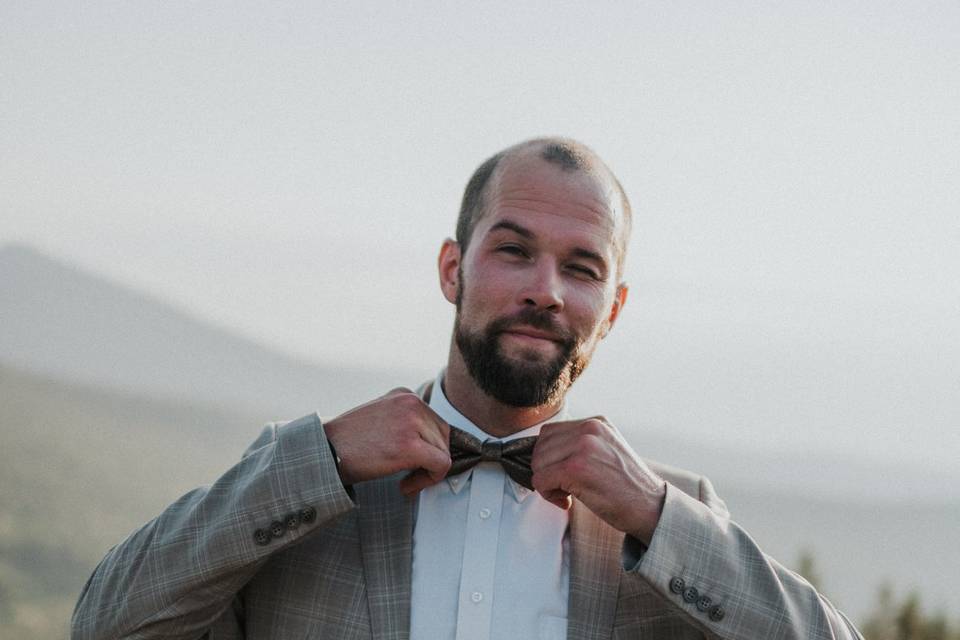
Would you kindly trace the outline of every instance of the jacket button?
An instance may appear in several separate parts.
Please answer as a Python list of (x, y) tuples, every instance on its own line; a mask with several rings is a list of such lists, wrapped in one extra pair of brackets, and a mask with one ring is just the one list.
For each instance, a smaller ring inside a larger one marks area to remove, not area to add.
[(271, 535), (269, 531), (262, 529), (257, 529), (254, 533), (254, 539), (256, 544), (261, 546), (268, 545), (271, 540)]
[(721, 621), (725, 617), (725, 612), (722, 607), (718, 604), (710, 608), (709, 615), (709, 619), (715, 622)]
[(283, 522), (278, 520), (272, 522), (270, 526), (270, 533), (273, 538), (278, 538), (283, 536), (286, 532), (286, 528)]
[(293, 530), (297, 529), (300, 525), (300, 518), (299, 513), (295, 512), (289, 514), (285, 516), (284, 521), (284, 525), (287, 530)]
[(690, 586), (683, 591), (683, 598), (685, 602), (690, 603), (696, 602), (699, 598), (699, 594), (698, 590), (694, 586)]
[(685, 583), (683, 579), (679, 577), (674, 577), (670, 582), (670, 589), (673, 593), (678, 594), (682, 593), (685, 587)]
[(712, 604), (712, 600), (709, 596), (703, 595), (697, 600), (696, 606), (698, 610), (702, 612), (707, 612), (710, 608)]
[(317, 514), (315, 508), (311, 506), (307, 506), (300, 510), (299, 513), (300, 521), (305, 524), (310, 524), (316, 520)]

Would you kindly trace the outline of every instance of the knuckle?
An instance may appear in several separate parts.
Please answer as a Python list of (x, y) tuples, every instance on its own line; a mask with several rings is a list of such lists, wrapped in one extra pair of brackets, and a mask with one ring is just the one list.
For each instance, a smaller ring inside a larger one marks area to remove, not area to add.
[(562, 423), (556, 422), (549, 422), (542, 425), (541, 428), (540, 435), (542, 436), (553, 431), (562, 425)]
[(542, 431), (540, 435), (535, 442), (531, 453), (532, 459), (535, 463), (537, 459), (541, 454), (545, 446), (544, 442), (546, 441), (543, 435)]
[(415, 454), (422, 448), (423, 441), (415, 431), (407, 431), (401, 435), (399, 442), (401, 450), (410, 454)]
[(593, 453), (596, 449), (599, 443), (599, 438), (597, 434), (591, 433), (581, 433), (577, 439), (577, 450), (586, 453)]
[(411, 399), (405, 396), (397, 396), (394, 400), (394, 417), (395, 423), (403, 430), (409, 432), (418, 432), (423, 421), (422, 416), (418, 409), (417, 403), (420, 403), (420, 399), (415, 397)]
[(407, 409), (413, 409), (417, 408), (423, 404), (420, 398), (414, 392), (407, 390), (404, 392), (398, 393), (395, 400), (403, 407)]
[(401, 386), (400, 387), (396, 387), (390, 390), (386, 395), (407, 394), (413, 392), (409, 388)]
[(599, 418), (591, 418), (583, 422), (581, 428), (581, 432), (590, 435), (598, 436), (605, 432), (606, 426)]

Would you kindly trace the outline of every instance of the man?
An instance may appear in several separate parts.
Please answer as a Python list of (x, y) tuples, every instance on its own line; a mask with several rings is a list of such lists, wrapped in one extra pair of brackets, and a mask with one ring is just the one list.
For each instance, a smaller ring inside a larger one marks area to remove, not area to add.
[(736, 526), (706, 478), (642, 460), (604, 417), (578, 418), (566, 414), (564, 396), (618, 318), (628, 296), (621, 272), (630, 230), (630, 206), (618, 181), (591, 149), (567, 139), (537, 139), (506, 149), (480, 166), (466, 187), (455, 239), (443, 242), (438, 262), (441, 291), (458, 310), (446, 369), (416, 393), (400, 388), (325, 422), (312, 415), (281, 426), (269, 425), (240, 462), (208, 488), (192, 491), (108, 553), (84, 588), (73, 619), (74, 638), (413, 638), (417, 640), (491, 638), (858, 638), (855, 628), (805, 581), (768, 557)]

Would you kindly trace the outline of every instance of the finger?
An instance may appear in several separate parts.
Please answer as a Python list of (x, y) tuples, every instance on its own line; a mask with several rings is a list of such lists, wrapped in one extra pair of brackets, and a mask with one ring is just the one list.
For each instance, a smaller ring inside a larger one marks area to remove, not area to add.
[(541, 436), (535, 444), (531, 459), (531, 468), (535, 473), (565, 460), (576, 453), (579, 448), (579, 433), (575, 431), (568, 433), (559, 433), (554, 437), (545, 439)]
[(539, 434), (538, 444), (545, 446), (565, 442), (569, 440), (574, 439), (586, 429), (592, 429), (590, 423), (595, 422), (593, 418), (584, 419), (569, 421), (556, 422), (543, 425)]
[(421, 422), (418, 431), (422, 439), (441, 450), (449, 453), (449, 434), (450, 430), (449, 425), (430, 410), (432, 414), (431, 419)]
[(576, 494), (565, 465), (558, 464), (539, 471), (535, 472), (532, 478), (532, 486), (543, 498), (559, 506), (558, 502), (564, 502), (563, 495)]
[(586, 419), (576, 423), (571, 427), (565, 427), (554, 431), (552, 437), (538, 439), (532, 457), (531, 466), (536, 471), (563, 461), (573, 455), (578, 454), (593, 456), (603, 451), (612, 439), (617, 440), (620, 436), (600, 417)]
[(403, 394), (413, 394), (414, 392), (410, 389), (406, 387), (402, 387), (397, 387), (392, 389), (385, 394), (384, 393), (385, 397), (394, 395)]
[(438, 448), (424, 441), (422, 439), (417, 447), (417, 454), (413, 464), (417, 467), (421, 468), (436, 482), (444, 478), (452, 463), (448, 450)]
[(572, 506), (572, 496), (567, 492), (559, 489), (555, 489), (542, 494), (547, 501), (564, 510), (569, 510)]
[(576, 433), (575, 429), (571, 423), (561, 422), (543, 425), (538, 435), (534, 450), (540, 449), (547, 450), (558, 446), (570, 438), (572, 434)]
[(438, 414), (428, 404), (424, 403), (424, 408), (429, 418), (430, 418), (429, 423), (440, 436), (444, 443), (448, 446), (449, 442), (450, 425)]
[(545, 423), (541, 428), (540, 435), (554, 437), (560, 436), (569, 432), (577, 430), (582, 420), (575, 420), (561, 421)]
[(441, 437), (445, 443), (449, 444), (450, 428), (449, 424), (428, 406), (428, 408), (434, 419), (435, 426)]
[(404, 495), (411, 496), (415, 495), (424, 489), (439, 482), (433, 478), (423, 469), (417, 469), (409, 474), (400, 481), (399, 488)]

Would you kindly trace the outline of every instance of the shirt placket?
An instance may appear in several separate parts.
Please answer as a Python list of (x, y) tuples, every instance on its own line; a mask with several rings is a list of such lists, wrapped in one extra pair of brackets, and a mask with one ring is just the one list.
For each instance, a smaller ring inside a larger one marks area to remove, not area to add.
[(470, 486), (470, 493), (458, 605), (456, 640), (488, 640), (490, 636), (493, 609), (495, 572), (505, 479), (505, 474), (499, 466), (491, 463), (481, 463), (474, 468)]

